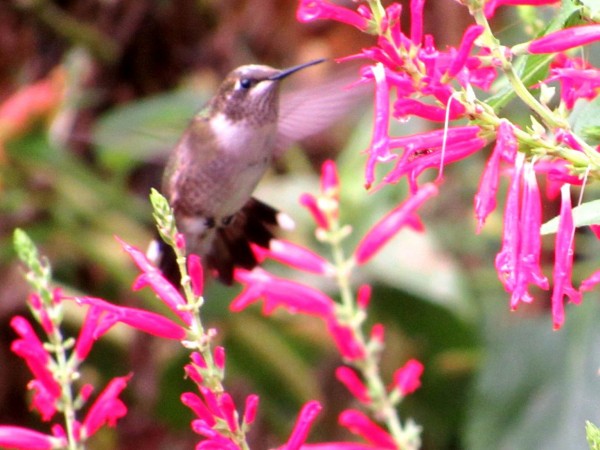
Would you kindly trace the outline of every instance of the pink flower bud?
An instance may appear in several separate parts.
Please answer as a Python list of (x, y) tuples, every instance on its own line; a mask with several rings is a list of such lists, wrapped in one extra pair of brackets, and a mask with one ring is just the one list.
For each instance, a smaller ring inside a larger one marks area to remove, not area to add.
[(335, 374), (337, 379), (359, 400), (364, 403), (368, 403), (370, 399), (367, 388), (363, 382), (358, 376), (354, 370), (346, 366), (342, 366), (337, 368)]
[(89, 437), (93, 435), (98, 429), (106, 424), (111, 427), (115, 426), (117, 420), (125, 416), (127, 412), (127, 407), (118, 397), (125, 387), (132, 375), (122, 377), (117, 377), (112, 379), (90, 408), (83, 423), (83, 431), (84, 436)]
[(424, 369), (424, 365), (417, 360), (411, 359), (401, 368), (396, 370), (393, 377), (395, 386), (403, 396), (409, 395), (420, 387), (421, 383), (420, 378)]
[(574, 237), (575, 229), (573, 220), (570, 193), (570, 185), (566, 184), (561, 189), (561, 207), (558, 232), (556, 236), (555, 251), (555, 262), (553, 274), (552, 312), (554, 329), (559, 329), (564, 322), (564, 307), (563, 300), (565, 295), (568, 296), (570, 301), (577, 304), (581, 303), (581, 293), (573, 288), (571, 281), (571, 276), (573, 263), (574, 247)]
[(214, 350), (214, 357), (215, 365), (221, 370), (223, 370), (225, 365), (225, 349), (221, 346), (217, 346)]
[(199, 256), (195, 254), (189, 254), (187, 258), (188, 272), (191, 282), (193, 294), (198, 297), (202, 295), (203, 293), (204, 274), (201, 260)]
[(360, 286), (357, 293), (357, 304), (359, 308), (363, 309), (367, 309), (371, 299), (372, 289), (370, 285), (365, 284)]
[(66, 446), (66, 442), (53, 436), (44, 434), (36, 431), (21, 427), (15, 426), (4, 426), (0, 426), (0, 447), (5, 448), (16, 448), (24, 450), (30, 449), (39, 450), (49, 450), (57, 448), (63, 448)]
[(259, 399), (258, 395), (252, 394), (247, 397), (246, 400), (244, 414), (244, 420), (243, 418), (244, 423), (249, 425), (253, 423), (255, 420), (259, 403)]
[(363, 264), (367, 262), (393, 237), (406, 225), (407, 221), (415, 211), (419, 207), (429, 198), (437, 194), (437, 188), (433, 183), (428, 183), (402, 204), (393, 210), (371, 228), (359, 243), (355, 252), (354, 256), (358, 264)]
[(600, 24), (592, 24), (590, 25), (581, 25), (568, 28), (553, 32), (540, 38), (534, 40), (529, 44), (528, 49), (529, 53), (538, 54), (551, 53), (560, 52), (591, 43), (600, 40)]
[(287, 450), (299, 450), (306, 440), (312, 424), (321, 410), (322, 408), (319, 402), (315, 401), (310, 401), (303, 406), (293, 430), (287, 443), (284, 447)]

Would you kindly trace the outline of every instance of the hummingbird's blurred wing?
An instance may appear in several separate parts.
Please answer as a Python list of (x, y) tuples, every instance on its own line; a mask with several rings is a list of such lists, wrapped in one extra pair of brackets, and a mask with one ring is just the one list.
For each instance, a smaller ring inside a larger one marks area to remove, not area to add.
[(275, 156), (279, 155), (294, 143), (324, 130), (340, 119), (358, 114), (363, 111), (355, 107), (368, 98), (373, 88), (365, 84), (350, 86), (358, 79), (357, 75), (344, 75), (317, 86), (311, 86), (282, 94), (280, 106)]

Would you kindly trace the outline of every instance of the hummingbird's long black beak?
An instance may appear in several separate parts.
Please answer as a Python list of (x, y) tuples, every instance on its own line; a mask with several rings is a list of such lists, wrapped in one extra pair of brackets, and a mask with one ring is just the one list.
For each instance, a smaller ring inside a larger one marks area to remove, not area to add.
[(324, 62), (327, 58), (323, 58), (315, 60), (309, 62), (298, 65), (282, 70), (276, 74), (268, 78), (268, 80), (280, 80), (298, 71), (311, 66)]

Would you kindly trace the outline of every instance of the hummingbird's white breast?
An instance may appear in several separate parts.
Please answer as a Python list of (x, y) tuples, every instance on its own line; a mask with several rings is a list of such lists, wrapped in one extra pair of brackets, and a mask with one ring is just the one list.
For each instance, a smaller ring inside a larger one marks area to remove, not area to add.
[(268, 123), (258, 127), (246, 120), (231, 121), (226, 114), (217, 114), (209, 121), (220, 149), (219, 157), (222, 161), (224, 170), (228, 175), (220, 181), (227, 185), (227, 189), (220, 190), (227, 195), (223, 199), (225, 210), (224, 215), (232, 214), (240, 210), (251, 196), (256, 186), (271, 163), (276, 140), (277, 122)]

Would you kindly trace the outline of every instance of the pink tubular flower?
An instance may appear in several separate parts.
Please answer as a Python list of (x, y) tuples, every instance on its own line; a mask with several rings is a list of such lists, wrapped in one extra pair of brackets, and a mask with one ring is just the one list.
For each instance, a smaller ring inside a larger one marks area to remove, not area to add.
[(317, 254), (303, 247), (288, 241), (276, 239), (272, 239), (269, 244), (269, 250), (259, 246), (253, 246), (253, 250), (260, 260), (268, 257), (299, 270), (322, 275), (330, 275), (334, 273), (335, 269), (328, 261)]
[(599, 283), (600, 283), (600, 270), (599, 270), (597, 271), (596, 271), (590, 276), (583, 281), (582, 282), (579, 289), (580, 292), (585, 292), (593, 290), (595, 286)]
[(366, 353), (364, 346), (356, 339), (352, 329), (346, 326), (339, 324), (335, 319), (327, 320), (328, 330), (337, 346), (340, 353), (345, 360), (352, 361), (364, 358)]
[(485, 2), (484, 12), (486, 17), (491, 18), (494, 13), (496, 8), (503, 5), (509, 5), (513, 6), (520, 5), (532, 5), (537, 6), (554, 4), (559, 2), (559, 0), (489, 0)]
[(264, 297), (264, 313), (269, 314), (280, 305), (292, 314), (299, 313), (314, 315), (326, 319), (333, 316), (335, 302), (325, 294), (311, 287), (292, 281), (277, 277), (262, 269), (256, 268), (251, 271), (237, 269), (234, 274), (237, 281), (245, 285), (245, 289), (231, 302), (230, 309), (234, 311), (240, 311), (259, 299)]
[(340, 189), (339, 180), (336, 164), (333, 160), (327, 160), (322, 164), (321, 175), (321, 192), (325, 195), (332, 198), (339, 199), (339, 187)]
[(424, 368), (422, 363), (415, 359), (411, 359), (402, 367), (396, 370), (393, 377), (395, 386), (400, 392), (404, 396), (411, 394), (421, 386), (421, 382), (420, 378), (423, 372)]
[(90, 408), (83, 423), (82, 434), (87, 437), (92, 436), (98, 429), (106, 424), (110, 426), (115, 426), (117, 420), (125, 416), (127, 412), (127, 407), (118, 397), (125, 387), (132, 375), (122, 377), (116, 377), (109, 383)]
[[(188, 325), (191, 323), (192, 317), (190, 312), (180, 309), (185, 306), (186, 302), (179, 292), (163, 275), (147, 258), (145, 254), (138, 249), (126, 243), (117, 237), (117, 240), (142, 272), (135, 281), (133, 285), (133, 290), (138, 290), (146, 286), (150, 286), (161, 300), (177, 315)], [(194, 265), (194, 282), (197, 283), (197, 269)]]
[(502, 121), (498, 129), (498, 136), (495, 147), (490, 157), (487, 162), (481, 178), (479, 188), (475, 196), (475, 214), (478, 222), (477, 229), (477, 233), (480, 233), (487, 217), (496, 207), (496, 195), (499, 183), (499, 166), (502, 158), (502, 154), (507, 151), (506, 147), (509, 146), (516, 152), (516, 143), (511, 125), (506, 121)]
[(460, 47), (448, 70), (448, 74), (452, 77), (454, 77), (462, 70), (466, 63), (472, 49), (475, 41), (484, 31), (484, 27), (479, 25), (471, 25), (466, 30), (461, 41)]
[(46, 421), (50, 420), (56, 411), (56, 406), (61, 394), (61, 389), (50, 370), (51, 358), (45, 349), (31, 326), (27, 320), (19, 316), (15, 316), (11, 321), (11, 327), (18, 333), (21, 338), (12, 342), (11, 346), (11, 350), (25, 361), (29, 369), (33, 374), (35, 379), (28, 384), (28, 388), (34, 392), (33, 399), (33, 407), (39, 411), (42, 416), (42, 420)]
[(0, 426), (0, 447), (8, 449), (12, 448), (26, 450), (48, 450), (62, 448), (67, 444), (62, 439), (25, 428), (16, 426)]
[(197, 417), (203, 421), (209, 427), (213, 427), (216, 423), (216, 419), (212, 411), (207, 407), (205, 403), (197, 394), (190, 392), (186, 392), (181, 395), (181, 402), (186, 406), (192, 410)]
[(252, 424), (255, 420), (258, 408), (259, 402), (259, 397), (254, 394), (250, 394), (246, 399), (244, 413), (243, 418), (243, 422), (248, 425)]
[(307, 208), (313, 217), (314, 220), (318, 227), (318, 228), (327, 230), (330, 226), (329, 221), (326, 215), (321, 209), (318, 204), (317, 198), (310, 194), (302, 194), (299, 201), (301, 205)]
[(578, 99), (582, 99), (593, 100), (597, 95), (597, 93), (600, 88), (600, 70), (594, 67), (588, 62), (581, 58), (571, 58), (563, 53), (559, 53), (551, 64), (550, 75), (545, 81), (547, 83), (557, 80), (561, 86), (561, 98), (569, 110), (572, 109)]
[[(516, 309), (520, 301), (531, 302), (533, 298), (528, 291), (528, 284), (533, 283), (543, 289), (549, 289), (548, 281), (541, 271), (540, 264), (541, 242), (540, 232), (541, 222), (541, 200), (532, 163), (524, 163), (525, 155), (519, 152), (515, 162), (513, 177), (506, 201), (502, 249), (496, 257), (495, 263), (499, 277), (507, 292), (511, 293), (510, 305), (512, 310)], [(520, 190), (523, 182), (523, 198), (519, 207)]]
[(201, 296), (203, 292), (204, 277), (202, 264), (199, 256), (195, 254), (190, 254), (187, 258), (188, 271), (190, 278), (193, 292), (195, 296)]
[(103, 309), (106, 313), (102, 316), (94, 333), (96, 339), (106, 332), (117, 323), (122, 323), (150, 334), (163, 338), (181, 340), (185, 338), (186, 334), (186, 330), (180, 325), (158, 314), (139, 309), (114, 305), (101, 299), (92, 297), (82, 297), (77, 299), (78, 302), (94, 306)]
[(376, 424), (362, 412), (350, 409), (345, 411), (340, 414), (339, 421), (341, 425), (349, 429), (352, 433), (360, 436), (379, 449), (396, 449), (397, 447), (391, 436), (382, 428)]
[(91, 306), (88, 310), (78, 336), (75, 346), (75, 353), (78, 359), (81, 361), (85, 360), (91, 349), (96, 338), (94, 334), (96, 330), (103, 311), (102, 309), (94, 306)]
[(409, 217), (429, 198), (437, 194), (437, 188), (433, 183), (428, 183), (422, 187), (412, 196), (402, 204), (389, 213), (375, 225), (371, 229), (363, 238), (355, 250), (354, 256), (358, 264), (363, 264), (367, 262), (396, 234), (406, 225)]
[(365, 186), (370, 189), (375, 177), (374, 172), (376, 163), (387, 161), (394, 156), (389, 153), (389, 138), (388, 134), (390, 113), (389, 112), (389, 90), (386, 78), (385, 70), (383, 64), (379, 63), (371, 68), (376, 84), (374, 129), (366, 167), (365, 178)]
[(313, 423), (322, 408), (319, 402), (315, 401), (312, 401), (305, 404), (300, 412), (296, 423), (288, 441), (284, 446), (280, 447), (280, 450), (299, 450), (306, 439)]
[(530, 42), (528, 46), (528, 51), (533, 54), (555, 53), (564, 51), (600, 40), (600, 24), (585, 25), (577, 26), (556, 31)]
[(369, 19), (352, 10), (329, 2), (325, 0), (300, 0), (300, 4), (296, 12), (298, 22), (308, 22), (319, 19), (330, 19), (353, 26), (364, 32), (369, 26)]
[(561, 206), (559, 226), (556, 238), (555, 249), (555, 264), (553, 274), (552, 312), (554, 329), (559, 329), (564, 322), (564, 307), (563, 300), (565, 295), (569, 297), (570, 301), (576, 304), (581, 303), (581, 293), (573, 288), (571, 281), (571, 275), (573, 262), (574, 246), (574, 235), (575, 229), (572, 214), (570, 194), (570, 186), (566, 183), (561, 189)]
[(360, 401), (364, 403), (369, 403), (370, 399), (366, 386), (353, 369), (346, 366), (341, 366), (336, 369), (335, 373), (336, 377), (352, 394), (355, 397)]
[(411, 0), (410, 6), (411, 20), (411, 40), (413, 44), (417, 46), (422, 43), (423, 31), (423, 12), (424, 8), (425, 0)]

